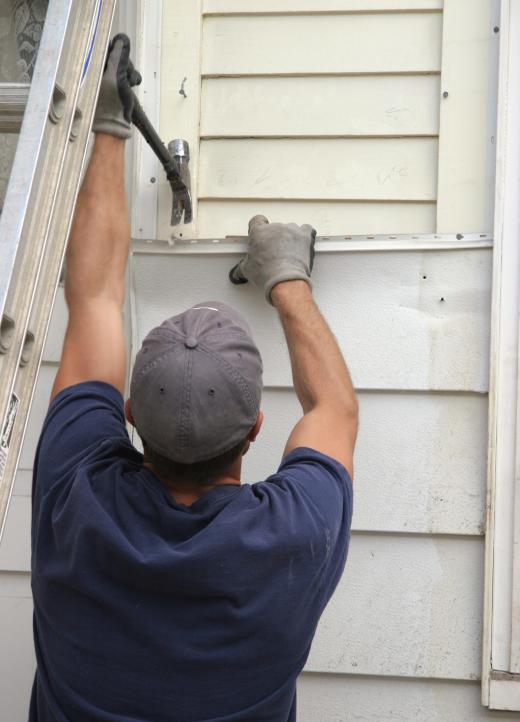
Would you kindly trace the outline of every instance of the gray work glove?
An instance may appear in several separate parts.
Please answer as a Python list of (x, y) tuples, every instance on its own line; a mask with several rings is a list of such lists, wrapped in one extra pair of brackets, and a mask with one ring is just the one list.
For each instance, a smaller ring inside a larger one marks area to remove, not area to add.
[(281, 282), (293, 280), (303, 280), (311, 285), (310, 278), (314, 260), (316, 231), (309, 225), (299, 226), (295, 224), (270, 223), (265, 216), (256, 216), (249, 222), (249, 252), (230, 272), (230, 280), (235, 284), (241, 284), (250, 281), (264, 290), (268, 302), (272, 303), (270, 294), (274, 286)]
[(106, 65), (101, 84), (95, 116), (92, 130), (96, 133), (104, 133), (127, 140), (132, 134), (131, 123), (134, 101), (132, 87), (141, 84), (141, 75), (134, 67), (129, 57), (130, 53), (130, 39), (124, 34), (118, 34), (113, 39), (109, 47)]

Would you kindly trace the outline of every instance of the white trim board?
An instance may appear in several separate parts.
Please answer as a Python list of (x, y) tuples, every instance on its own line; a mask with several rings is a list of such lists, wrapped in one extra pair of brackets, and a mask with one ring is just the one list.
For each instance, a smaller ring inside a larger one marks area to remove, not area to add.
[(520, 406), (518, 402), (520, 387), (518, 382), (519, 348), (520, 278), (520, 211), (517, 198), (520, 191), (520, 49), (520, 0), (502, 0), (496, 189), (495, 239), (492, 320), (488, 458), (488, 510), (486, 544), (486, 568), (482, 688), (483, 703), (493, 709), (520, 711), (520, 662), (518, 646), (520, 635), (520, 609), (517, 598), (520, 582), (520, 561), (518, 557), (518, 540), (520, 533), (520, 488), (518, 467), (520, 460), (520, 440), (517, 430)]

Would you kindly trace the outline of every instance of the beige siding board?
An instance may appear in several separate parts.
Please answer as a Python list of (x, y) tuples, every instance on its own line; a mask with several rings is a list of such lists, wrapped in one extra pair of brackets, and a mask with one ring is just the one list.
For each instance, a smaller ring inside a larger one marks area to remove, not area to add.
[[(356, 498), (353, 525), (355, 530), (421, 533), (454, 534), (482, 534), (486, 483), (485, 470), (487, 415), (487, 399), (483, 396), (435, 394), (369, 393), (359, 392), (361, 423), (355, 459)], [(276, 470), (290, 432), (303, 413), (293, 391), (266, 389), (262, 405), (265, 416), (265, 423), (257, 440), (245, 459), (244, 480), (253, 482), (266, 478)]]
[[(197, 193), (199, 134), (200, 104), (200, 48), (202, 17), (201, 0), (177, 0), (163, 3), (162, 32), (161, 99), (160, 108), (160, 134), (166, 143), (176, 138), (182, 138), (188, 141), (190, 148), (190, 162), (193, 196), (194, 223), (183, 227), (182, 232), (185, 237), (197, 236), (196, 226), (197, 212)], [(171, 226), (172, 194), (170, 185), (161, 171), (159, 193), (158, 238), (169, 238), (172, 231)], [(185, 90), (187, 97), (180, 96), (179, 91), (186, 77)]]
[(202, 86), (201, 137), (280, 136), (358, 136), (433, 135), (438, 134), (439, 76), (420, 76), (277, 78), (230, 78), (206, 79)]
[(478, 682), (446, 682), (430, 680), (426, 681), (407, 679), (364, 678), (341, 675), (304, 673), (298, 681), (298, 722), (348, 722), (352, 720), (363, 722), (494, 722), (518, 720), (517, 714), (505, 714), (487, 710), (480, 705), (480, 686)]
[(376, 12), (437, 10), (441, 10), (443, 6), (443, 0), (203, 0), (203, 14), (235, 14), (290, 13), (300, 14), (306, 12)]
[(0, 637), (1, 641), (0, 668), (0, 694), (2, 718), (6, 722), (27, 722), (30, 695), (35, 669), (35, 662), (32, 631), (32, 616), (33, 606), (30, 591), (30, 578), (28, 574), (19, 575), (0, 573)]
[(491, 231), (493, 224), (494, 190), (494, 137), (496, 133), (496, 60), (500, 35), (493, 33), (493, 0), (459, 0), (446, 3), (444, 16), (442, 78), (442, 90), (450, 94), (441, 100), (439, 158), (438, 217), (438, 232), (470, 232)]
[[(478, 251), (378, 253), (374, 254), (330, 253), (318, 254), (313, 275), (316, 299), (330, 323), (351, 366), (354, 380), (358, 388), (375, 389), (487, 391), (488, 377), (491, 251)], [(208, 257), (169, 255), (158, 256), (140, 255), (133, 258), (134, 300), (137, 309), (136, 334), (139, 343), (150, 329), (168, 317), (206, 299), (217, 298), (239, 308), (249, 319), (264, 359), (264, 380), (267, 386), (291, 386), (291, 371), (285, 342), (277, 319), (260, 292), (248, 285), (237, 287), (229, 283), (228, 272), (239, 257), (213, 255)]]
[(398, 200), (430, 201), (435, 199), (436, 183), (437, 141), (433, 139), (334, 139), (307, 141), (302, 139), (282, 140), (211, 140), (201, 142), (199, 198), (251, 199)]
[(354, 534), (345, 573), (320, 622), (307, 666), (308, 671), (390, 676), (399, 676), (466, 680), (477, 679), (480, 674), (483, 574), (483, 540), (476, 538), (436, 538)]
[(241, 235), (246, 233), (249, 220), (260, 212), (273, 221), (282, 222), (310, 223), (323, 235), (406, 233), (434, 233), (436, 225), (436, 203), (375, 203), (304, 201), (220, 201), (201, 200), (199, 204), (199, 235), (203, 238), (223, 238), (227, 235)]
[(334, 73), (435, 72), (440, 70), (440, 42), (442, 18), (441, 13), (397, 13), (378, 15), (365, 14), (353, 15), (301, 15), (296, 19), (290, 15), (245, 17), (241, 16), (207, 17), (204, 22), (202, 75), (299, 74)]

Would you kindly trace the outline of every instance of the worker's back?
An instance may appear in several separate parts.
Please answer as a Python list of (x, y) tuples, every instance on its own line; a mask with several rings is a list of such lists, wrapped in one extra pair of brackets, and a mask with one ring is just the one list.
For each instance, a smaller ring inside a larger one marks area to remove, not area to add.
[(107, 384), (89, 382), (65, 389), (52, 401), (37, 454), (33, 500), (33, 587), (35, 603), (35, 633), (38, 668), (31, 708), (31, 722), (153, 721), (252, 720), (283, 722), (295, 719), (295, 683), (307, 657), (317, 622), (344, 569), (352, 510), (351, 480), (342, 465), (310, 449), (297, 449), (287, 456), (276, 475), (252, 486), (218, 485), (189, 507), (176, 503), (154, 474), (142, 465), (143, 458), (131, 445), (124, 425), (123, 400), (119, 392)]

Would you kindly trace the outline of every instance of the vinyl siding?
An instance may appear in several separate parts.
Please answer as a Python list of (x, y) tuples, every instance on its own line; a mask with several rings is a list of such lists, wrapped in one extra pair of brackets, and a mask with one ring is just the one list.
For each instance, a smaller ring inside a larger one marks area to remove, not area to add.
[[(314, 223), (321, 235), (490, 231), (492, 216), (493, 118), (495, 38), (490, 20), (496, 4), (489, 0), (250, 0), (183, 0), (164, 4), (161, 133), (165, 141), (181, 136), (190, 138), (197, 222), (179, 233), (206, 238), (244, 233), (250, 217), (261, 211), (273, 220)], [(402, 722), (489, 722), (516, 716), (491, 713), (480, 707), (481, 638), (491, 251), (370, 254), (328, 253), (318, 256), (314, 281), (316, 294), (351, 366), (361, 406), (361, 426), (356, 461), (356, 500), (351, 552), (344, 578), (322, 620), (307, 667), (299, 682), (299, 722)], [(133, 255), (133, 330), (138, 343), (153, 324), (206, 296), (229, 301), (248, 315), (265, 360), (265, 428), (244, 466), (248, 482), (263, 478), (275, 468), (288, 433), (299, 413), (282, 334), (271, 309), (253, 289), (231, 287), (226, 279), (233, 257), (175, 257), (150, 253)], [(34, 667), (31, 621), (29, 529), (32, 459), (60, 354), (66, 315), (62, 295), (59, 291), (0, 555), (0, 698), (7, 701), (11, 722), (24, 722)], [(170, 239), (171, 191), (160, 182), (159, 239)], [(177, 93), (186, 76), (188, 99)]]

